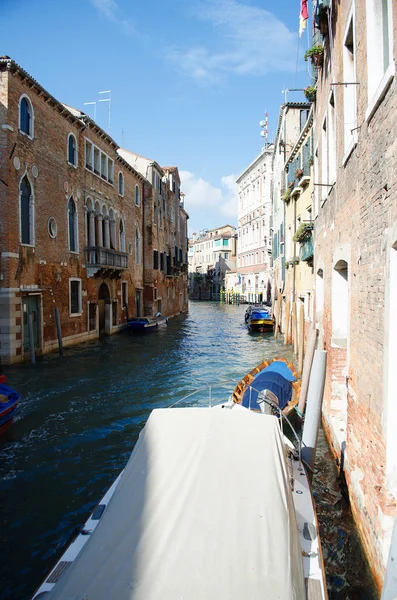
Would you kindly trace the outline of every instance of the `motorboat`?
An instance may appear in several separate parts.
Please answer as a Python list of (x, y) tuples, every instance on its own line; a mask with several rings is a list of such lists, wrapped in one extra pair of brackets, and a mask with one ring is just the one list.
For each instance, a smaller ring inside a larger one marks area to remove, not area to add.
[(271, 308), (267, 306), (263, 305), (251, 305), (246, 309), (244, 320), (250, 332), (255, 331), (259, 332), (272, 331), (274, 327), (274, 319), (271, 312)]
[(298, 402), (300, 391), (301, 381), (293, 363), (282, 357), (277, 357), (269, 360), (264, 360), (241, 379), (234, 389), (233, 396), (233, 401), (249, 409), (256, 410), (260, 410), (256, 400), (262, 395), (272, 399), (271, 403), (264, 405), (267, 412), (272, 412), (274, 405), (278, 409), (282, 410), (288, 415)]
[(239, 600), (244, 597), (254, 600), (294, 600), (311, 599), (326, 600), (327, 596), (318, 525), (309, 481), (298, 449), (282, 434), (282, 419), (263, 411), (253, 412), (230, 399), (213, 407), (175, 407), (153, 410), (124, 469), (92, 514), (77, 537), (49, 574), (33, 598), (51, 600), (89, 599), (100, 600)]
[(5, 384), (7, 378), (3, 375), (0, 375), (0, 435), (6, 432), (11, 426), (15, 415), (18, 409), (18, 404), (20, 399), (20, 395), (16, 391)]
[(159, 313), (157, 313), (155, 317), (139, 317), (129, 318), (127, 322), (128, 327), (130, 331), (135, 332), (141, 332), (155, 331), (160, 327), (168, 324), (168, 318), (164, 316)]

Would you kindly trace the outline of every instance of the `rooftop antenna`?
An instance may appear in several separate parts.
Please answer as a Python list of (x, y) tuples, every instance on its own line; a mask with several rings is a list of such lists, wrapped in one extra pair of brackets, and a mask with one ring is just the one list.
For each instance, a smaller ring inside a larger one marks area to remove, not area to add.
[(94, 105), (94, 119), (92, 120), (96, 121), (96, 102), (85, 102), (84, 105)]
[(111, 90), (107, 90), (105, 91), (100, 91), (99, 94), (109, 94), (109, 97), (107, 98), (101, 98), (97, 101), (102, 102), (108, 102), (108, 134), (110, 134), (110, 129), (111, 109)]
[(291, 89), (285, 88), (282, 92), (284, 95), (284, 102), (286, 105), (287, 101), (287, 94), (290, 92), (303, 92), (304, 90), (304, 88), (289, 88)]

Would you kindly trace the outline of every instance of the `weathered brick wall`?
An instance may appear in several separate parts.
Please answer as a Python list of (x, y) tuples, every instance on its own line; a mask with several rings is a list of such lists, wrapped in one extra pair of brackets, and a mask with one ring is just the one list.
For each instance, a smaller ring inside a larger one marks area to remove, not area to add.
[[(324, 264), (324, 310), (320, 327), (323, 331), (324, 348), (328, 351), (328, 361), (324, 407), (324, 419), (335, 453), (344, 460), (344, 468), (353, 510), (378, 584), (382, 582), (396, 507), (385, 476), (386, 454), (386, 425), (383, 419), (385, 409), (384, 382), (385, 354), (384, 339), (388, 321), (385, 315), (385, 290), (388, 254), (388, 230), (396, 226), (397, 171), (395, 165), (397, 146), (397, 99), (394, 81), (370, 121), (366, 121), (367, 97), (366, 29), (365, 0), (357, 0), (355, 4), (355, 46), (357, 86), (357, 144), (347, 162), (343, 166), (343, 86), (334, 86), (337, 141), (337, 173), (336, 184), (319, 210), (316, 227), (315, 262)], [(320, 74), (316, 106), (315, 137), (319, 148), (320, 174), (321, 170), (321, 128), (330, 92), (330, 82), (343, 81), (342, 58), (343, 38), (351, 3), (343, 0), (336, 8), (333, 52), (326, 49), (325, 64)], [(338, 258), (348, 262), (349, 314), (347, 348), (336, 348), (332, 340), (333, 319), (338, 311), (338, 302), (332, 304), (333, 269)], [(394, 10), (394, 35), (397, 40), (397, 14)], [(394, 43), (394, 60), (397, 61), (396, 43)]]
[[(2, 258), (0, 287), (4, 289), (20, 289), (22, 294), (37, 288), (42, 312), (42, 337), (40, 345), (42, 351), (53, 348), (56, 341), (54, 306), (59, 308), (65, 344), (98, 335), (97, 331), (88, 332), (88, 302), (97, 303), (99, 287), (104, 280), (109, 289), (111, 302), (117, 301), (117, 314), (111, 332), (127, 321), (127, 312), (123, 309), (121, 299), (121, 281), (128, 281), (129, 315), (135, 315), (135, 289), (143, 286), (143, 265), (136, 265), (135, 246), (135, 229), (137, 225), (142, 233), (142, 205), (135, 205), (135, 186), (139, 185), (143, 199), (143, 178), (135, 174), (116, 153), (116, 146), (102, 133), (91, 126), (85, 127), (64, 110), (17, 73), (2, 72), (2, 79), (8, 79), (8, 112), (1, 117), (13, 130), (2, 128), (0, 134), (3, 145), (1, 160), (2, 175), (7, 184), (5, 202), (0, 202), (1, 234), (1, 250), (9, 254), (8, 258)], [(89, 199), (116, 212), (116, 250), (120, 250), (119, 243), (119, 219), (123, 219), (125, 231), (125, 245), (128, 256), (128, 269), (121, 273), (103, 273), (101, 277), (87, 277), (85, 249), (88, 244), (86, 229), (86, 204)], [(19, 188), (21, 180), (27, 174), (34, 196), (35, 214), (35, 247), (20, 246)], [(114, 186), (85, 169), (84, 154), (84, 137), (88, 138), (114, 160)], [(18, 130), (19, 100), (22, 94), (28, 94), (34, 110), (34, 138), (30, 139)], [(78, 234), (78, 253), (70, 253), (68, 243), (68, 202), (71, 195), (77, 204)], [(69, 277), (82, 278), (82, 315), (69, 318)], [(69, 166), (67, 160), (67, 142), (69, 133), (75, 134), (78, 146), (78, 167)], [(14, 358), (21, 354), (21, 341), (23, 334), (19, 318), (14, 337), (18, 346)], [(51, 239), (48, 230), (48, 219), (55, 217), (58, 229), (56, 239)], [(118, 195), (117, 176), (120, 169), (124, 177), (124, 197)], [(34, 173), (33, 165), (39, 173)]]

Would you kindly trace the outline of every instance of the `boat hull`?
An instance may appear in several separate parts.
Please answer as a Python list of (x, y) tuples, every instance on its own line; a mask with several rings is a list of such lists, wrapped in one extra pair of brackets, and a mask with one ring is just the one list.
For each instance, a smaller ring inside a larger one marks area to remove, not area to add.
[(13, 419), (18, 409), (18, 403), (20, 398), (19, 394), (12, 389), (5, 385), (1, 383), (0, 388), (0, 435), (9, 429), (11, 425)]

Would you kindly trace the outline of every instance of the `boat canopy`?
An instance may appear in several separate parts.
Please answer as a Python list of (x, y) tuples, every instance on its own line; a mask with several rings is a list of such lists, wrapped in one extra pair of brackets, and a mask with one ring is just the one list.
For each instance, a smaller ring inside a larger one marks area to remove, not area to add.
[(79, 556), (56, 584), (48, 599), (139, 600), (264, 600), (301, 600), (306, 597), (301, 552), (283, 440), (276, 417), (241, 410), (196, 408), (154, 410), (142, 432), (112, 498), (93, 534)]
[(292, 387), (291, 383), (296, 380), (287, 364), (282, 361), (275, 361), (257, 374), (244, 393), (242, 401), (242, 405), (247, 408), (258, 409), (257, 399), (259, 392), (267, 389), (274, 393), (279, 400), (279, 406), (282, 410), (292, 398)]

